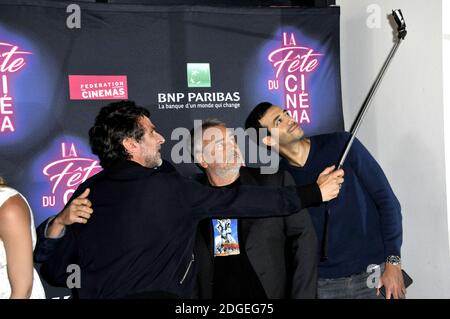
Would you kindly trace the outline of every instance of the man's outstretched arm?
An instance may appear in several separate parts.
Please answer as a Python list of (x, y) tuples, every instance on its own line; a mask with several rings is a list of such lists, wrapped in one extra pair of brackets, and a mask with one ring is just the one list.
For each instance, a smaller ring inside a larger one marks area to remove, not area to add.
[[(91, 207), (92, 205), (88, 198), (90, 190), (88, 187), (79, 196), (68, 202), (68, 203), (62, 211), (56, 215), (49, 218), (39, 225), (37, 229), (37, 240), (36, 247), (34, 251), (34, 260), (39, 263), (45, 262), (52, 254), (58, 242), (65, 234), (66, 226), (76, 223), (86, 224), (93, 211)], [(73, 195), (76, 196), (77, 192)]]

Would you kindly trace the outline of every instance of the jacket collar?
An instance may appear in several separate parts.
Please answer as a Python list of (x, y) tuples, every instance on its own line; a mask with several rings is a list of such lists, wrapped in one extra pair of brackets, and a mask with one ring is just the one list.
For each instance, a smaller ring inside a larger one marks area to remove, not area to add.
[(124, 160), (120, 159), (115, 162), (110, 168), (105, 169), (106, 174), (111, 178), (115, 179), (124, 180), (129, 180), (147, 178), (159, 172), (176, 172), (175, 168), (170, 164), (165, 161), (163, 161), (161, 165), (157, 167), (152, 168), (148, 168), (143, 166), (136, 162), (129, 160)]

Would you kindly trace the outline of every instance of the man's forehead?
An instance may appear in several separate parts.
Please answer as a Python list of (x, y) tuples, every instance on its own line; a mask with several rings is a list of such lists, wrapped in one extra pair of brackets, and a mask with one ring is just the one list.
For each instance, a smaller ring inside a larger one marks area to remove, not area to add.
[(139, 118), (140, 123), (145, 127), (147, 127), (154, 128), (155, 126), (151, 121), (149, 117), (143, 116)]
[(203, 131), (203, 136), (207, 135), (208, 136), (222, 134), (220, 135), (228, 134), (230, 130), (226, 127), (222, 125), (217, 125), (215, 126), (211, 126), (204, 130)]
[(214, 139), (218, 139), (223, 138), (228, 135), (231, 135), (231, 131), (227, 128), (226, 127), (221, 125), (216, 125), (218, 126), (213, 126), (206, 128), (203, 132), (203, 136), (204, 140), (205, 138), (209, 140)]
[(260, 120), (261, 124), (268, 125), (273, 124), (272, 122), (277, 116), (285, 111), (285, 110), (280, 107), (276, 106), (271, 106)]

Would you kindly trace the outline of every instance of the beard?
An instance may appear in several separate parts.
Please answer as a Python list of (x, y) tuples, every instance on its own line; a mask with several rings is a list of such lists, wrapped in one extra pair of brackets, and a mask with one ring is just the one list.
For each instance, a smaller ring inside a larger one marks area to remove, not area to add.
[(162, 164), (162, 160), (160, 152), (159, 151), (155, 154), (146, 154), (144, 158), (145, 158), (144, 162), (144, 166), (148, 168), (152, 168), (160, 166)]
[(235, 164), (231, 165), (227, 165), (226, 167), (218, 168), (215, 169), (215, 174), (221, 178), (223, 179), (227, 179), (235, 176), (240, 173), (239, 172), (242, 165), (243, 164)]
[(233, 154), (230, 154), (227, 161), (224, 166), (215, 168), (215, 173), (220, 177), (224, 179), (229, 178), (227, 177), (232, 177), (239, 173), (241, 166), (242, 168), (243, 162), (242, 158), (240, 154), (241, 153), (233, 152)]

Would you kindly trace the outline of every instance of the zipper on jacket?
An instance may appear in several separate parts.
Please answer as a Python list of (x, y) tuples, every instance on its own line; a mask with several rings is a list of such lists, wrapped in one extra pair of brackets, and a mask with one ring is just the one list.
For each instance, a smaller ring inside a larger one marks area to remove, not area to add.
[(182, 284), (183, 284), (183, 283), (186, 278), (193, 263), (195, 259), (194, 256), (194, 254), (192, 254), (192, 256), (187, 268), (182, 278), (179, 283)]

